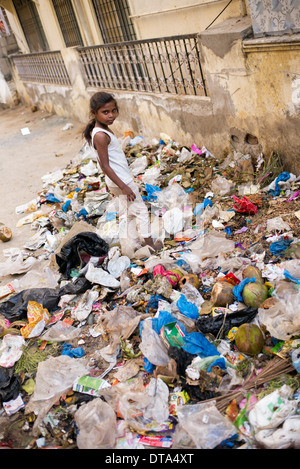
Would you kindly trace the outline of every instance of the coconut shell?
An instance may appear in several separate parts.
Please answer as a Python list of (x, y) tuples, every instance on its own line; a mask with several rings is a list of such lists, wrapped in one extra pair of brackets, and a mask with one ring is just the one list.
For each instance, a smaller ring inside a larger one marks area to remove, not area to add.
[(224, 282), (217, 282), (214, 286), (212, 290), (211, 297), (211, 301), (213, 306), (225, 306), (233, 303), (234, 302), (233, 289), (233, 285), (227, 282), (223, 281)]
[(264, 336), (262, 332), (258, 326), (254, 324), (245, 323), (239, 327), (235, 335), (235, 342), (236, 346), (240, 352), (250, 356), (254, 356), (260, 353), (264, 345)]
[(243, 271), (242, 274), (243, 279), (248, 278), (250, 279), (254, 277), (256, 281), (256, 283), (264, 284), (264, 281), (260, 270), (255, 266), (248, 265)]
[(182, 277), (179, 281), (179, 288), (182, 289), (185, 284), (188, 283), (195, 287), (197, 289), (199, 288), (200, 284), (199, 278), (194, 274), (189, 274), (182, 276)]
[(0, 228), (0, 240), (4, 242), (5, 242), (9, 241), (12, 237), (12, 230), (11, 232), (10, 228), (4, 226)]
[(251, 282), (244, 286), (242, 295), (243, 297), (243, 301), (247, 307), (248, 306), (255, 308), (258, 308), (268, 297), (268, 289), (265, 285), (257, 283)]

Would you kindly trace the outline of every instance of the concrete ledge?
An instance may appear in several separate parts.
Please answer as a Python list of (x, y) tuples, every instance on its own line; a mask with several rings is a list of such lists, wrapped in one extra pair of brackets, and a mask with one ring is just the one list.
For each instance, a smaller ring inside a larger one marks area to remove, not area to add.
[(200, 33), (199, 34), (199, 38), (201, 46), (208, 48), (217, 56), (223, 58), (231, 50), (233, 43), (238, 40), (242, 40), (252, 34), (251, 20), (249, 16), (237, 18), (231, 18), (222, 22), (211, 28)]
[(293, 50), (300, 49), (300, 34), (296, 34), (292, 35), (271, 36), (259, 38), (251, 39), (244, 39), (242, 45), (244, 52), (259, 52), (264, 51), (268, 52), (275, 51), (280, 51)]

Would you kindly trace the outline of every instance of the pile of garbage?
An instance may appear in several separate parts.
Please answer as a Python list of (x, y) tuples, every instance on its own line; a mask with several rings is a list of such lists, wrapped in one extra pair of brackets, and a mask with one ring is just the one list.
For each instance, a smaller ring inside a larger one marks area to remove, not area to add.
[[(150, 214), (153, 238), (162, 240), (165, 246), (158, 253), (145, 246), (123, 246), (118, 236), (118, 217), (114, 199), (107, 191), (95, 152), (85, 145), (65, 169), (53, 171), (42, 178), (42, 189), (36, 198), (15, 209), (20, 218), (17, 227), (0, 227), (6, 261), (0, 264), (0, 395), (1, 447), (18, 448), (141, 449), (145, 448), (206, 449), (232, 448), (271, 449), (300, 448), (299, 380), (300, 362), (300, 227), (300, 178), (266, 162), (262, 153), (255, 158), (233, 151), (220, 161), (204, 147), (182, 146), (163, 133), (158, 140), (149, 140), (127, 134), (121, 142)], [(33, 233), (21, 249), (8, 247), (15, 229), (20, 229), (30, 223)]]

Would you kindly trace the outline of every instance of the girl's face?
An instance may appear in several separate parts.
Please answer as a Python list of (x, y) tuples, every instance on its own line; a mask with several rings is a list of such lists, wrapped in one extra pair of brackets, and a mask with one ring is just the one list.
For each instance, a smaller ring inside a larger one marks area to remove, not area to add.
[(116, 104), (112, 101), (108, 103), (99, 108), (94, 114), (97, 121), (104, 126), (108, 127), (106, 126), (112, 125), (118, 115), (118, 110)]

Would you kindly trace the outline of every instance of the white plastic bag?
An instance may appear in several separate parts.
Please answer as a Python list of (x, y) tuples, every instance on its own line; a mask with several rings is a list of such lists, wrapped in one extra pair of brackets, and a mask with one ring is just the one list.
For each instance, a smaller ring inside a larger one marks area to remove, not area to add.
[(88, 269), (85, 275), (86, 279), (90, 281), (92, 283), (96, 283), (106, 287), (117, 288), (120, 286), (120, 282), (113, 276), (112, 275), (101, 268), (96, 267), (95, 268), (93, 264), (89, 263)]
[(298, 401), (292, 399), (294, 392), (292, 388), (284, 384), (281, 388), (276, 390), (258, 401), (250, 411), (248, 417), (250, 425), (253, 427), (255, 433), (260, 430), (276, 428), (283, 423), (286, 418), (295, 414), (298, 406)]

